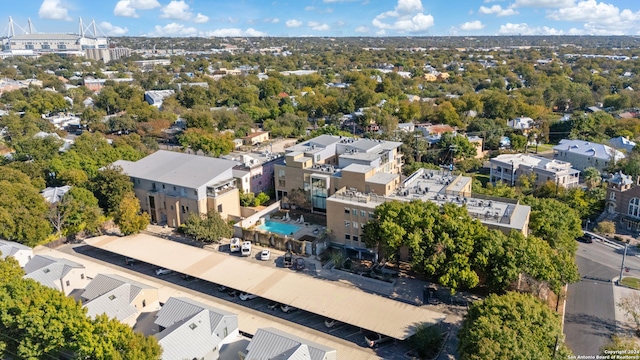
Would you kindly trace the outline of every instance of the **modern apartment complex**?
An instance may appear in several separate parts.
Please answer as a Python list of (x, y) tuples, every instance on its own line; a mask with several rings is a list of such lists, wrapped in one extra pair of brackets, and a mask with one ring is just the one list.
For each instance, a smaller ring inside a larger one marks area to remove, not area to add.
[(399, 186), (400, 182), (401, 170), (403, 163), (399, 148), (403, 143), (379, 140), (359, 139), (328, 135), (322, 135), (286, 149), (284, 165), (274, 165), (276, 198), (280, 199), (294, 190), (303, 190), (311, 204), (313, 212), (327, 213), (327, 199), (341, 188), (346, 187), (362, 192), (386, 195)]
[(280, 165), (284, 165), (284, 158), (281, 154), (265, 153), (247, 153), (233, 152), (221, 158), (237, 162), (237, 164), (233, 169), (233, 176), (237, 181), (238, 188), (244, 193), (252, 192), (256, 194), (262, 192), (269, 193), (274, 187), (274, 168), (276, 164)]
[[(374, 217), (374, 211), (377, 206), (388, 201), (397, 201), (408, 202), (414, 200), (431, 201), (441, 205), (445, 203), (453, 203), (466, 206), (470, 215), (480, 221), (490, 229), (497, 229), (507, 234), (513, 229), (528, 235), (528, 225), (531, 210), (529, 206), (519, 204), (517, 200), (492, 198), (483, 196), (473, 196), (471, 192), (472, 179), (468, 177), (452, 175), (449, 171), (420, 169), (386, 194), (359, 191), (344, 187), (327, 199), (327, 227), (333, 243), (355, 251), (359, 253), (371, 253), (372, 251), (366, 248), (361, 235), (363, 226)], [(408, 254), (402, 254), (404, 258)]]
[(535, 184), (539, 186), (551, 181), (557, 185), (566, 188), (578, 187), (580, 171), (573, 168), (570, 163), (553, 159), (553, 160), (531, 155), (523, 154), (503, 154), (491, 159), (490, 178), (490, 183), (502, 182), (511, 186), (514, 186), (520, 176), (535, 174)]
[(120, 160), (111, 165), (121, 167), (124, 173), (132, 179), (134, 186), (134, 191), (141, 204), (141, 209), (150, 214), (152, 223), (166, 224), (175, 228), (185, 222), (191, 212), (205, 215), (210, 211), (217, 211), (223, 219), (236, 218), (240, 217), (239, 195), (236, 180), (233, 176), (233, 168), (239, 163), (228, 160), (161, 150), (135, 162)]

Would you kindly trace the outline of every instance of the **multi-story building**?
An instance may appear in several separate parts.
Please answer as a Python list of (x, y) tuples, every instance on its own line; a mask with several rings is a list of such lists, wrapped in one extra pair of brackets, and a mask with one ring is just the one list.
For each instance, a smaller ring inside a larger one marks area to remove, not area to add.
[[(332, 243), (352, 250), (360, 254), (374, 252), (366, 247), (362, 238), (362, 228), (366, 223), (374, 218), (374, 211), (377, 206), (388, 201), (397, 201), (408, 202), (414, 200), (431, 201), (441, 205), (445, 203), (453, 203), (466, 206), (469, 213), (472, 217), (477, 219), (491, 229), (497, 229), (506, 233), (516, 230), (526, 235), (528, 231), (529, 216), (531, 210), (529, 206), (519, 204), (517, 200), (492, 198), (484, 196), (472, 196), (471, 189), (472, 182), (471, 178), (459, 175), (455, 176), (447, 171), (442, 171), (420, 169), (394, 188), (387, 194), (357, 191), (344, 187), (327, 199), (327, 227)], [(401, 257), (406, 258), (407, 252)]]
[(153, 223), (166, 224), (175, 228), (185, 222), (191, 212), (204, 215), (211, 211), (217, 211), (223, 219), (238, 218), (240, 214), (239, 194), (233, 174), (233, 169), (238, 163), (234, 161), (203, 156), (192, 155), (175, 152), (161, 150), (135, 162), (120, 160), (111, 165), (121, 167), (124, 173), (130, 177), (133, 182), (136, 196), (140, 202), (142, 210), (149, 213)]
[(384, 196), (398, 186), (400, 182), (401, 170), (403, 163), (399, 148), (403, 143), (379, 140), (359, 139), (328, 135), (322, 135), (286, 149), (284, 165), (275, 164), (275, 182), (276, 198), (280, 199), (294, 190), (303, 190), (311, 204), (313, 211), (323, 213), (327, 211), (326, 200), (340, 188), (346, 187), (362, 192), (373, 192)]
[(557, 185), (566, 188), (578, 187), (580, 171), (572, 168), (570, 163), (553, 159), (553, 160), (531, 155), (523, 154), (503, 154), (491, 159), (490, 178), (490, 183), (502, 182), (511, 186), (515, 185), (518, 178), (523, 175), (528, 175), (535, 174), (535, 185), (539, 186), (551, 181)]
[(274, 168), (275, 164), (284, 165), (284, 158), (281, 154), (265, 153), (245, 153), (233, 152), (227, 155), (221, 157), (225, 159), (238, 162), (238, 164), (233, 169), (233, 175), (237, 182), (239, 190), (246, 193), (251, 192), (257, 194), (261, 192), (270, 193), (274, 188)]
[(555, 159), (562, 160), (571, 163), (574, 168), (582, 171), (589, 167), (593, 167), (603, 172), (608, 167), (625, 158), (623, 153), (606, 145), (580, 140), (574, 140), (562, 139), (560, 143), (553, 148)]
[(621, 172), (610, 175), (607, 181), (607, 191), (605, 201), (605, 211), (610, 214), (617, 215), (620, 224), (629, 230), (640, 231), (640, 186), (634, 181), (632, 177)]

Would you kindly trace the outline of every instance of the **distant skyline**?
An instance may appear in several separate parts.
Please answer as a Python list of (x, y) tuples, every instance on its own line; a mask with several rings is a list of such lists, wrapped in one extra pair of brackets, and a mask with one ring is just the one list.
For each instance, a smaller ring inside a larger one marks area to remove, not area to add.
[[(228, 1), (208, 0), (37, 0), (15, 1), (3, 0), (3, 13), (6, 18), (0, 20), (4, 36), (8, 33), (9, 16), (13, 17), (14, 23), (25, 29), (29, 17), (38, 32), (78, 32), (78, 18), (82, 17), (86, 25), (93, 19), (107, 36), (250, 36), (331, 36), (426, 36), (533, 35), (640, 35), (640, 1), (632, 0), (391, 0), (243, 0)], [(21, 32), (16, 25), (16, 33)]]

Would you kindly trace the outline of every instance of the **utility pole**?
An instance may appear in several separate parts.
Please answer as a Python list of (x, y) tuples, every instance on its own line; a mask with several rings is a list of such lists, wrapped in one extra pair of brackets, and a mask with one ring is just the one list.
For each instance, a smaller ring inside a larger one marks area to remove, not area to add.
[(619, 274), (618, 284), (622, 280), (624, 267), (625, 258), (627, 253), (628, 245), (629, 244), (625, 244), (625, 247), (623, 255), (622, 262), (620, 270), (620, 276)]

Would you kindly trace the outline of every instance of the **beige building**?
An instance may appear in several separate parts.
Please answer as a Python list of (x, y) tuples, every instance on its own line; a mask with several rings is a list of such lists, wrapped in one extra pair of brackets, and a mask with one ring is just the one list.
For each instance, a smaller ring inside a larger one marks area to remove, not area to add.
[(244, 145), (254, 146), (255, 145), (260, 144), (269, 140), (269, 132), (257, 131), (251, 133), (245, 137), (243, 139)]
[(326, 213), (327, 209), (326, 200), (339, 189), (345, 187), (362, 192), (371, 192), (381, 195), (385, 195), (389, 193), (399, 185), (403, 161), (399, 149), (402, 143), (397, 142), (350, 138), (327, 135), (323, 135), (286, 149), (284, 165), (274, 165), (276, 198), (280, 199), (294, 190), (302, 190), (306, 195), (314, 212)]
[(240, 218), (239, 192), (233, 174), (233, 167), (239, 164), (234, 161), (168, 151), (160, 150), (136, 162), (120, 160), (111, 165), (121, 167), (124, 173), (131, 177), (134, 185), (134, 191), (141, 204), (141, 209), (150, 214), (152, 223), (166, 224), (172, 227), (176, 227), (185, 222), (191, 212), (204, 215), (211, 211), (217, 211), (224, 220)]
[(68, 295), (73, 291), (79, 289), (83, 289), (89, 281), (86, 276), (85, 269), (83, 265), (66, 259), (53, 257), (44, 255), (36, 255), (24, 266), (25, 278), (34, 280), (45, 286), (56, 289)]
[[(530, 207), (518, 204), (517, 200), (482, 197), (473, 197), (471, 190), (472, 182), (471, 178), (459, 175), (455, 176), (447, 171), (441, 171), (420, 169), (394, 188), (390, 193), (382, 195), (377, 193), (354, 191), (344, 187), (338, 191), (327, 200), (327, 228), (333, 243), (360, 253), (372, 253), (373, 251), (366, 248), (362, 238), (362, 228), (369, 221), (374, 218), (374, 211), (377, 206), (388, 201), (397, 201), (408, 202), (414, 200), (430, 201), (442, 204), (449, 202), (466, 206), (470, 216), (478, 219), (490, 229), (497, 229), (507, 234), (514, 229), (527, 235), (530, 212)], [(409, 255), (405, 253), (402, 257)]]

